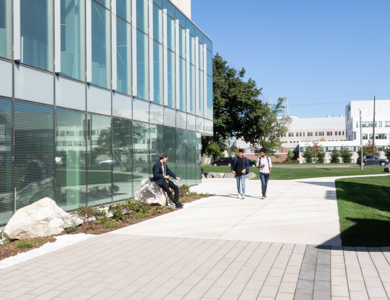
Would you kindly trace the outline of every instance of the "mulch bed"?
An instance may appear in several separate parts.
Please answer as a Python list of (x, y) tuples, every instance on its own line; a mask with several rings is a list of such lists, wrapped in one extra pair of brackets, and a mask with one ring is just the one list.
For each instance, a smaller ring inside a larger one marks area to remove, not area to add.
[[(104, 228), (100, 220), (93, 221), (86, 223), (81, 224), (76, 231), (67, 234), (64, 230), (60, 235), (73, 234), (79, 234), (81, 233), (97, 235), (105, 233), (112, 231), (148, 220), (177, 210), (166, 207), (161, 207), (161, 212), (155, 215), (151, 215), (147, 217), (137, 219), (131, 218), (127, 218), (123, 221), (118, 221), (116, 227), (112, 228)], [(41, 242), (38, 244), (33, 244), (33, 248), (19, 248), (15, 246), (21, 240), (14, 240), (4, 245), (0, 244), (0, 260), (25, 252), (38, 248), (47, 243), (56, 241), (54, 234), (53, 236), (41, 238), (27, 239), (22, 241), (35, 241), (39, 240)], [(192, 194), (182, 197), (180, 200), (181, 203), (188, 203), (204, 198), (208, 197), (211, 195), (201, 194)]]

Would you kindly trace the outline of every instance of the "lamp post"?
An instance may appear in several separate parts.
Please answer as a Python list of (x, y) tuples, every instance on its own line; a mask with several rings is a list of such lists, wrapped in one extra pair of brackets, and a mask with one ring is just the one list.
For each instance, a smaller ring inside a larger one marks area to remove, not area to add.
[(362, 116), (361, 111), (359, 108), (360, 122), (360, 146), (361, 150), (360, 157), (360, 162), (361, 164), (360, 169), (363, 170), (363, 150), (362, 133)]

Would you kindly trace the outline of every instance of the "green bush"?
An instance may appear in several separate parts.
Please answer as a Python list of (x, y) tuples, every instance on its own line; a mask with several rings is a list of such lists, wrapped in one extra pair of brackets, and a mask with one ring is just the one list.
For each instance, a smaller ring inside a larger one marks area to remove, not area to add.
[(322, 151), (320, 152), (318, 152), (317, 155), (317, 163), (324, 163), (325, 159), (325, 157), (326, 153)]
[(113, 219), (111, 220), (107, 219), (110, 220), (103, 223), (103, 228), (116, 228), (118, 226), (117, 221)]
[(124, 214), (124, 207), (123, 205), (119, 203), (117, 203), (109, 205), (109, 209), (108, 209), (113, 215), (113, 219), (117, 220), (115, 221), (123, 220)]
[(313, 160), (315, 156), (313, 152), (308, 148), (307, 148), (304, 153), (303, 156), (306, 160), (306, 163), (313, 163)]
[(22, 241), (15, 243), (15, 246), (18, 248), (32, 248), (35, 247), (33, 246), (37, 244), (41, 244), (44, 242), (41, 240), (35, 240), (31, 241)]
[(5, 229), (2, 229), (0, 232), (0, 240), (2, 240), (2, 243), (5, 244), (9, 243), (10, 242), (10, 238), (9, 237), (5, 231)]
[(64, 231), (67, 233), (69, 233), (77, 231), (78, 227), (75, 223), (74, 225), (70, 226), (71, 227), (64, 228)]
[(338, 163), (340, 162), (339, 157), (340, 157), (340, 153), (336, 150), (332, 150), (331, 155), (331, 163)]
[(340, 152), (339, 150), (339, 154), (344, 164), (345, 163), (349, 163), (351, 162), (352, 152), (346, 147), (341, 147)]

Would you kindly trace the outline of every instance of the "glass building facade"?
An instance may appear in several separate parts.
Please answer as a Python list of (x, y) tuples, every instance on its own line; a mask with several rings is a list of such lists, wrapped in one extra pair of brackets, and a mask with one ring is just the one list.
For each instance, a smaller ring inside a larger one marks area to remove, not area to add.
[(200, 161), (201, 135), (213, 135), (212, 41), (168, 0), (9, 0), (0, 2), (0, 224), (6, 224), (16, 210), (45, 197), (53, 198), (64, 210), (74, 210), (80, 205), (100, 205), (133, 197), (137, 187), (142, 180), (152, 176), (152, 168), (161, 152), (169, 153), (169, 167), (182, 179), (181, 184), (194, 185), (201, 181)]

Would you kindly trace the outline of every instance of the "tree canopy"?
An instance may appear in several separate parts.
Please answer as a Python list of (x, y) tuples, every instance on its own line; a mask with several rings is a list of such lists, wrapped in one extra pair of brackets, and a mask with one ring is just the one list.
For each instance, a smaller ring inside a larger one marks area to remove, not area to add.
[(202, 151), (211, 154), (215, 154), (215, 142), (222, 151), (232, 138), (242, 138), (248, 143), (266, 148), (269, 153), (274, 149), (281, 146), (280, 138), (286, 134), (288, 118), (276, 116), (283, 110), (284, 98), (279, 98), (276, 105), (271, 107), (260, 99), (262, 89), (257, 87), (256, 82), (250, 78), (246, 81), (244, 80), (245, 72), (244, 67), (239, 71), (228, 66), (227, 62), (217, 53), (213, 59), (213, 98), (214, 102), (213, 106), (214, 120), (214, 137), (202, 137)]

